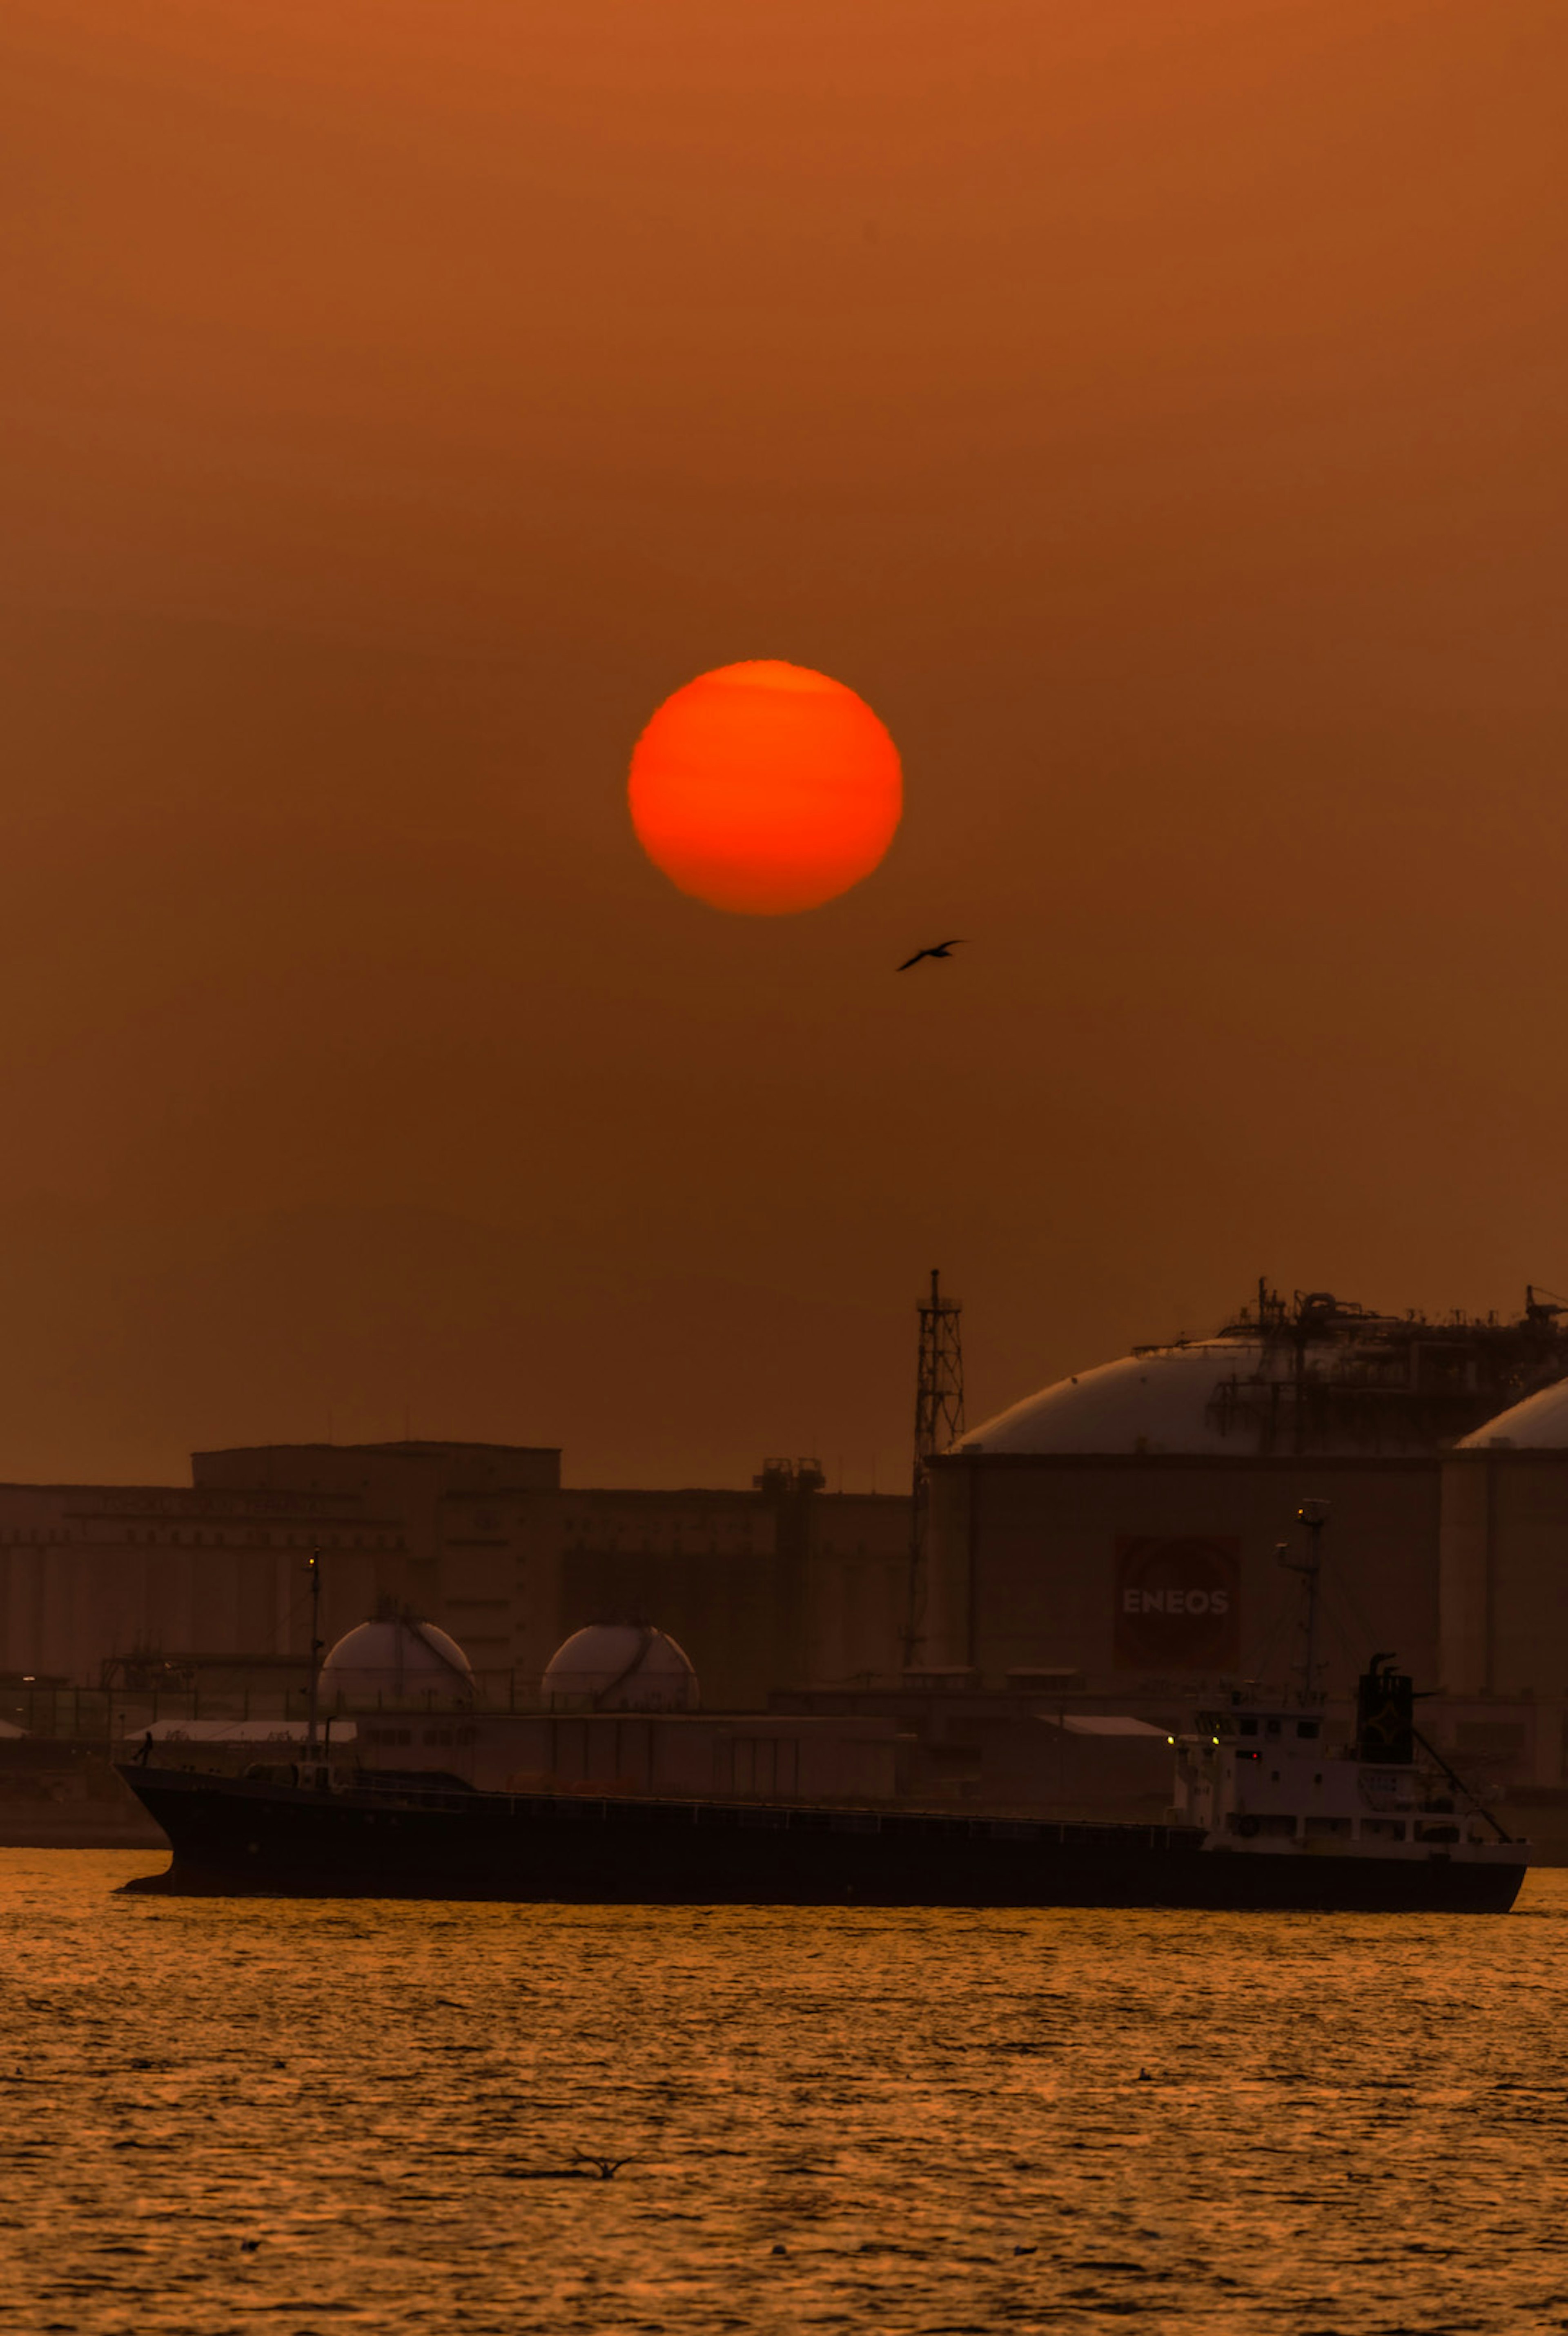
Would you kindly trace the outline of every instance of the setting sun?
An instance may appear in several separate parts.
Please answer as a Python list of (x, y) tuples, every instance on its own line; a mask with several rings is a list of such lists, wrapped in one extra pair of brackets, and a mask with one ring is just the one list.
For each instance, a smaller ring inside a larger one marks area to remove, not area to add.
[(902, 801), (900, 757), (886, 727), (853, 691), (821, 673), (779, 661), (757, 659), (700, 675), (663, 703), (646, 727), (633, 754), (628, 794), (634, 828), (650, 860), (682, 891), (724, 910), (783, 915), (821, 905), (869, 875), (882, 860), (899, 823)]

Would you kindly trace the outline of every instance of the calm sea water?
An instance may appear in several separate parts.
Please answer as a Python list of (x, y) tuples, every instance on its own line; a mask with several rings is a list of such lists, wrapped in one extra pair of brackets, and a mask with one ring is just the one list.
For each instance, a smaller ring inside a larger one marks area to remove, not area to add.
[[(0, 2326), (34, 2332), (475, 2331), (1071, 2331), (1124, 2319), (1158, 2331), (1531, 2331), (1568, 2327), (1568, 1874), (1539, 1875), (1510, 1918), (1261, 1917), (1111, 1913), (650, 1912), (124, 1898), (116, 1885), (158, 1861), (131, 1854), (0, 1851)], [(631, 2161), (611, 2180), (530, 2180), (583, 2151)]]

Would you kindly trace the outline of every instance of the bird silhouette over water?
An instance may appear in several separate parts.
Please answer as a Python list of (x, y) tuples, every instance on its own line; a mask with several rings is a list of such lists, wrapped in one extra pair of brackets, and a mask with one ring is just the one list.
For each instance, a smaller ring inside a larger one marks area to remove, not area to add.
[(947, 959), (953, 947), (965, 945), (961, 939), (956, 938), (917, 951), (895, 969), (901, 971), (909, 969), (924, 959)]

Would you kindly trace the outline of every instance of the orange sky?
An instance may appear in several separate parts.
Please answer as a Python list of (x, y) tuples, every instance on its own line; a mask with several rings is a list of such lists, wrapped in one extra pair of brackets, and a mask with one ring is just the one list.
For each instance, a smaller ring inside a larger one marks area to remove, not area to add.
[[(1568, 849), (1563, 588), (1566, 16), (1556, 0), (13, 0), (0, 21), (0, 441), (7, 835), (0, 863), (0, 1475), (168, 1475), (192, 1443), (414, 1432), (563, 1440), (577, 1481), (735, 1480), (767, 1450), (817, 1450), (853, 1484), (904, 1473), (913, 1298), (934, 1261), (965, 1299), (973, 1416), (1068, 1368), (1215, 1318), (1259, 1272), (1390, 1306), (1513, 1303), (1527, 1277), (1568, 1288), (1568, 1111), (1557, 1065)], [(642, 858), (625, 816), (626, 760), (653, 707), (697, 672), (756, 657), (821, 668), (866, 697), (904, 756), (905, 821), (880, 873), (802, 918), (731, 919), (683, 900)], [(950, 931), (972, 947), (901, 978), (891, 965)]]

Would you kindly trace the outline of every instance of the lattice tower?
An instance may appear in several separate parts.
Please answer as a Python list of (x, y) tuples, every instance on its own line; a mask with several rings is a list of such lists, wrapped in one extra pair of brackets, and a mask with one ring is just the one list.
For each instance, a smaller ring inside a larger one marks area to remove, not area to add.
[(920, 1326), (914, 1431), (909, 1591), (903, 1642), (905, 1669), (915, 1666), (924, 1641), (930, 1459), (958, 1440), (964, 1431), (964, 1392), (960, 1301), (941, 1296), (939, 1270), (932, 1269), (929, 1294), (918, 1305)]

